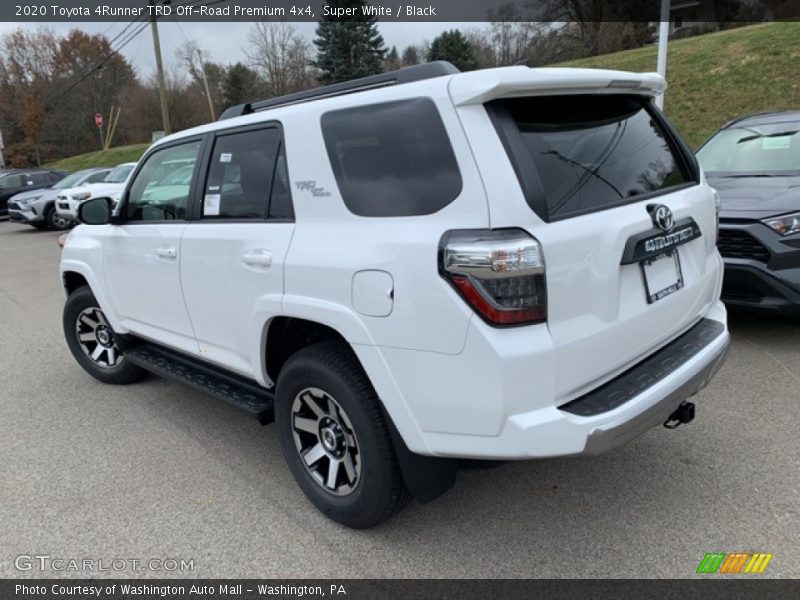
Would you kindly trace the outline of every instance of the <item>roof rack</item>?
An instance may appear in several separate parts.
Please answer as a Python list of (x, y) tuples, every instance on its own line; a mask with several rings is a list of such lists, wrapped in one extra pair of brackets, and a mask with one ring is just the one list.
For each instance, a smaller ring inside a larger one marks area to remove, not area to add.
[(241, 116), (268, 109), (353, 93), (378, 88), (415, 82), (438, 77), (460, 73), (460, 70), (450, 63), (445, 61), (436, 61), (402, 68), (398, 70), (307, 90), (258, 102), (242, 104), (228, 108), (221, 115), (218, 120), (223, 120)]

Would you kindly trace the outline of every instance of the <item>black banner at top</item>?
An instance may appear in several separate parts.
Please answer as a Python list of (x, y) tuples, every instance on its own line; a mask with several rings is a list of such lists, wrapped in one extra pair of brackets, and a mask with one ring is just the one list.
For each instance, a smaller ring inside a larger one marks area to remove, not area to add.
[[(1, 0), (0, 5), (0, 22), (21, 22), (44, 23), (54, 22), (135, 21), (153, 19), (168, 19), (180, 22), (238, 22), (275, 21), (362, 20), (366, 18), (376, 18), (383, 22), (497, 22), (547, 21), (570, 22), (660, 22), (662, 8), (660, 0), (372, 0), (363, 5), (349, 8), (337, 8), (330, 5), (355, 4), (312, 0)], [(670, 20), (679, 19), (682, 23), (703, 22), (754, 22), (781, 19), (796, 19), (800, 14), (800, 5), (792, 0), (693, 0), (670, 2)]]

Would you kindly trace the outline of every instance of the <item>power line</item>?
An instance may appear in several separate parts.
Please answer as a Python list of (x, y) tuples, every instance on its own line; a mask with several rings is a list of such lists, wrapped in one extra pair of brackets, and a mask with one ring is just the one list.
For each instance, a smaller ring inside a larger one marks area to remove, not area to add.
[[(148, 24), (147, 15), (143, 15), (128, 23), (113, 39), (109, 41), (109, 52), (95, 65), (81, 76), (64, 90), (53, 102), (57, 102), (97, 71), (101, 69), (110, 60), (134, 39), (144, 31)], [(126, 36), (125, 35), (130, 28), (143, 20), (142, 26)], [(184, 4), (174, 6), (186, 6), (199, 3), (205, 0), (191, 0)], [(113, 44), (122, 38), (125, 36), (115, 48)], [(216, 0), (213, 4), (228, 0)]]
[(55, 98), (54, 102), (57, 102), (100, 69), (123, 48), (145, 30), (149, 23), (144, 22), (141, 27), (132, 33), (115, 48), (111, 48), (108, 54), (99, 62), (77, 80), (69, 86), (60, 94)]

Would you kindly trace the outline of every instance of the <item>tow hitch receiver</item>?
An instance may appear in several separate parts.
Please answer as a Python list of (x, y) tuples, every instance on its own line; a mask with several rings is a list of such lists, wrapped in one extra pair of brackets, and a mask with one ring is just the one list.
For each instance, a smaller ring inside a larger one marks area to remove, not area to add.
[(684, 401), (678, 407), (663, 424), (666, 429), (675, 429), (682, 424), (691, 422), (695, 416), (695, 403)]

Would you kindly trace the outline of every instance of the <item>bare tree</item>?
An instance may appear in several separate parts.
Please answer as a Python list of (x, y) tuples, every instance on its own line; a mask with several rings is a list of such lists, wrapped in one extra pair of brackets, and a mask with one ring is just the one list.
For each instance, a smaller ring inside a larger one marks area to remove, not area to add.
[(279, 96), (311, 87), (315, 81), (310, 67), (311, 55), (311, 47), (308, 41), (296, 32), (296, 28), (284, 22), (256, 22), (248, 34), (249, 48), (244, 51), (251, 65), (257, 69), (266, 82), (268, 95)]

